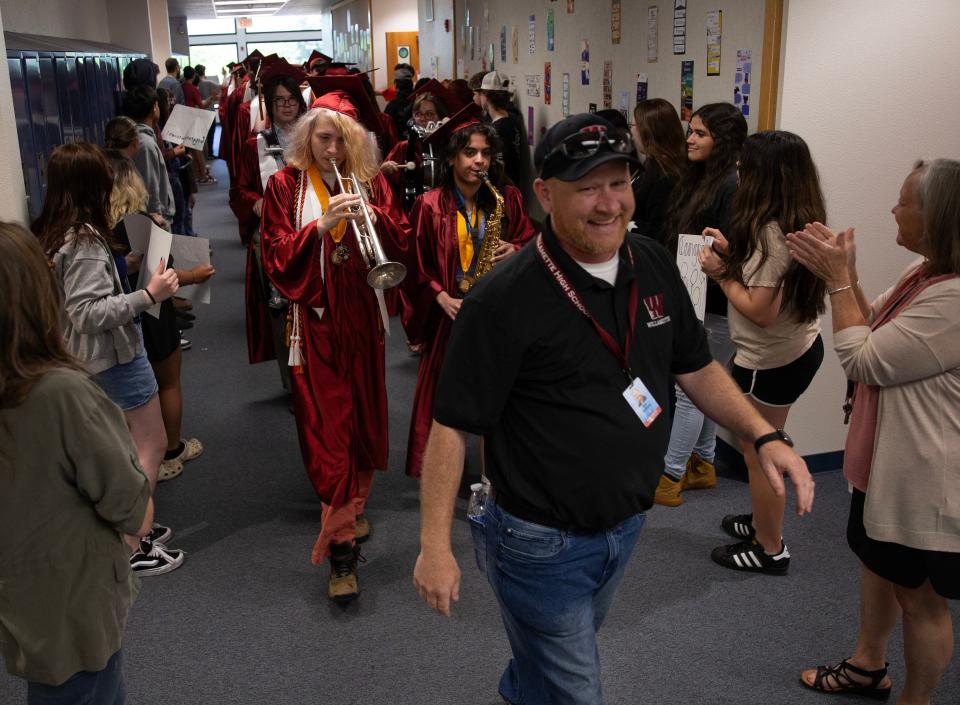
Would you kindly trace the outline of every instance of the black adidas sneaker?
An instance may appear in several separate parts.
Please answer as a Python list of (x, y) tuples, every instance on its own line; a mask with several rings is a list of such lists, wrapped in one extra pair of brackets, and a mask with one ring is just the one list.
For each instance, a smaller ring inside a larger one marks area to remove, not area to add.
[(723, 518), (721, 522), (721, 527), (726, 533), (735, 538), (740, 539), (752, 539), (756, 533), (752, 523), (753, 519), (752, 513), (748, 514), (734, 515), (728, 515)]
[(712, 551), (711, 558), (721, 566), (735, 570), (757, 572), (773, 575), (786, 575), (789, 569), (790, 555), (785, 543), (781, 543), (781, 551), (775, 555), (770, 555), (765, 552), (762, 546), (750, 539), (736, 544), (717, 547)]

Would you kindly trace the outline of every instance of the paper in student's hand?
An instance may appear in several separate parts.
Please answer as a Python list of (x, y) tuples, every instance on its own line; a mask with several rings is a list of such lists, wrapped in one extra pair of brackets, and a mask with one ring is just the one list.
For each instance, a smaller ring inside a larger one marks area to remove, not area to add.
[(127, 234), (132, 253), (142, 254), (146, 253), (150, 238), (151, 228), (155, 226), (154, 222), (147, 216), (137, 213), (132, 213), (124, 216), (123, 221)]
[[(137, 288), (141, 289), (146, 287), (157, 268), (161, 259), (169, 264), (171, 241), (172, 235), (154, 224), (152, 220), (143, 216), (137, 216), (149, 222), (150, 226), (147, 243), (141, 251), (145, 251), (144, 258), (141, 263), (140, 273)], [(160, 308), (160, 302), (145, 311), (155, 318), (159, 318)], [(127, 225), (127, 216), (123, 222)], [(130, 232), (128, 228), (128, 237), (130, 237)], [(135, 224), (135, 228), (141, 227)]]
[(712, 245), (714, 238), (709, 236), (690, 234), (679, 234), (677, 254), (677, 265), (689, 294), (698, 318), (703, 322), (705, 315), (705, 310), (707, 279), (699, 264), (699, 254), (703, 247)]
[[(191, 269), (199, 265), (210, 265), (210, 248), (209, 239), (190, 236), (172, 235), (171, 253), (178, 269)], [(196, 303), (210, 304), (211, 292), (210, 284), (212, 280), (208, 280), (199, 284), (183, 286), (177, 294)]]

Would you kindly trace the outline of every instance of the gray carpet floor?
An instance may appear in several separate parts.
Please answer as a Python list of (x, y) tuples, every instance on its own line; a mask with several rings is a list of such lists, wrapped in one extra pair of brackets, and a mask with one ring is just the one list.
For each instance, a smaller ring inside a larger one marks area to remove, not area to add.
[[(327, 571), (310, 564), (310, 551), (319, 526), (319, 505), (302, 469), (293, 420), (274, 364), (247, 365), (243, 313), (244, 254), (227, 203), (223, 162), (214, 163), (220, 186), (202, 186), (195, 215), (196, 230), (212, 240), (216, 269), (212, 304), (196, 307), (197, 327), (186, 333), (194, 347), (184, 354), (185, 435), (201, 438), (206, 450), (178, 479), (158, 486), (156, 518), (176, 531), (170, 546), (187, 550), (187, 563), (174, 573), (146, 579), (129, 621), (124, 646), (129, 702), (138, 705), (328, 705), (424, 703), (478, 705), (500, 703), (495, 686), (509, 653), (494, 598), (476, 569), (462, 501), (452, 539), (463, 573), (461, 597), (450, 620), (434, 615), (419, 601), (410, 579), (418, 548), (418, 484), (403, 475), (404, 452), (417, 360), (407, 352), (398, 324), (387, 348), (387, 380), (390, 399), (391, 469), (377, 477), (367, 511), (375, 533), (364, 549), (360, 600), (346, 608), (331, 605), (325, 597)], [(798, 682), (799, 670), (848, 656), (855, 640), (857, 563), (843, 540), (848, 498), (843, 478), (836, 472), (818, 474), (816, 511), (805, 519), (788, 518), (784, 532), (794, 558), (788, 578), (747, 575), (724, 570), (709, 561), (710, 549), (726, 541), (718, 525), (723, 514), (748, 510), (747, 485), (723, 478), (715, 491), (690, 492), (683, 507), (652, 509), (600, 638), (606, 703), (753, 705), (826, 703), (825, 696), (805, 690)], [(955, 657), (933, 700), (944, 705), (960, 703), (960, 661)], [(0, 674), (0, 705), (25, 702), (24, 684)], [(891, 676), (898, 688), (904, 675), (900, 629), (890, 643)], [(475, 444), (467, 475), (477, 469)], [(830, 702), (855, 702), (842, 696)]]

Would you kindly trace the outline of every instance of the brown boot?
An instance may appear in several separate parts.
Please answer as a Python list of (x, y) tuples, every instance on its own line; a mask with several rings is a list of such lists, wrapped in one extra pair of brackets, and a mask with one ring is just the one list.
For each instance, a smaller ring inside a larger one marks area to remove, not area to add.
[(666, 474), (662, 474), (655, 495), (654, 502), (662, 506), (675, 507), (680, 506), (684, 501), (681, 495), (682, 481), (676, 481)]
[(356, 517), (356, 531), (355, 540), (357, 544), (362, 544), (371, 538), (371, 529), (370, 524), (364, 514), (358, 514)]
[(717, 483), (715, 465), (704, 460), (694, 453), (689, 458), (682, 481), (682, 489), (707, 489), (714, 488)]
[(335, 602), (345, 604), (357, 598), (360, 593), (357, 572), (358, 550), (352, 542), (330, 543), (331, 554), (330, 559), (331, 569), (328, 586), (328, 597)]

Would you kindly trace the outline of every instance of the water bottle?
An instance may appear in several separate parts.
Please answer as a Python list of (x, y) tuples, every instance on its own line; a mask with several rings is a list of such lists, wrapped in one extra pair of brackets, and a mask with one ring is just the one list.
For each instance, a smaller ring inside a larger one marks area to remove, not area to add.
[(467, 515), (469, 519), (482, 523), (483, 509), (487, 494), (484, 486), (481, 482), (470, 485), (471, 494), (468, 502)]
[(470, 486), (471, 494), (468, 502), (467, 515), (472, 537), (477, 565), (482, 575), (486, 575), (486, 556), (484, 506), (487, 496), (488, 496), (483, 483), (475, 483)]

